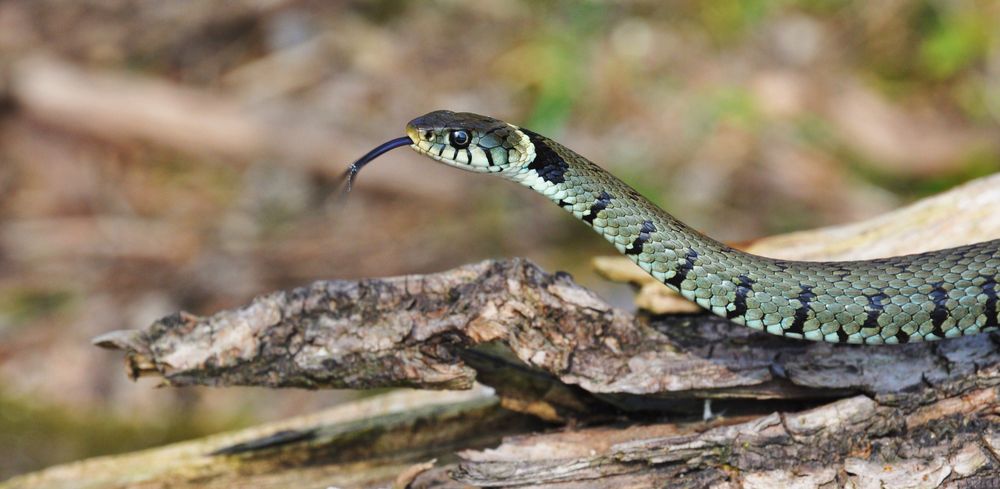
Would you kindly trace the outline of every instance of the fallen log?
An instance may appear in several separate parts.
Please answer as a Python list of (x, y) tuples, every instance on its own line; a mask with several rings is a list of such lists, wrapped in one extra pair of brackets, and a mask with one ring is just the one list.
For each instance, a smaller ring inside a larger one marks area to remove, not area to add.
[[(246, 306), (203, 317), (180, 313), (163, 318), (144, 330), (109, 333), (95, 340), (101, 346), (127, 350), (130, 375), (160, 375), (168, 385), (254, 386), (364, 389), (402, 386), (429, 389), (468, 389), (481, 373), (494, 388), (518, 390), (518, 376), (547, 377), (553, 382), (576, 387), (575, 395), (633, 410), (644, 408), (637, 396), (667, 397), (671, 399), (812, 399), (838, 397), (859, 393), (902, 400), (947, 388), (948, 393), (965, 385), (980, 386), (995, 382), (1000, 358), (992, 335), (978, 335), (937, 343), (919, 343), (881, 348), (796, 341), (759, 333), (707, 315), (636, 316), (612, 307), (564, 274), (549, 275), (525, 259), (487, 261), (437, 274), (354, 281), (321, 281), (308, 286), (258, 297)], [(490, 376), (490, 371), (503, 368), (521, 375)]]
[[(979, 335), (942, 342), (876, 348), (795, 341), (754, 332), (705, 315), (637, 316), (611, 307), (563, 274), (548, 274), (526, 260), (486, 261), (438, 274), (355, 281), (328, 281), (259, 297), (246, 306), (205, 317), (178, 314), (163, 319), (142, 331), (111, 333), (95, 340), (102, 346), (127, 350), (130, 375), (158, 375), (169, 385), (261, 385), (273, 387), (337, 388), (416, 387), (427, 389), (466, 389), (477, 380), (494, 387), (503, 407), (548, 421), (588, 426), (554, 433), (525, 433), (509, 439), (494, 450), (462, 450), (460, 462), (416, 475), (414, 485), (425, 477), (478, 486), (615, 487), (682, 483), (689, 487), (772, 487), (793, 482), (808, 487), (833, 485), (988, 484), (1000, 481), (1000, 466), (995, 456), (1000, 358), (996, 335)], [(725, 415), (707, 422), (699, 419), (707, 398)], [(268, 443), (251, 443), (241, 450), (251, 451)]]
[[(446, 464), (454, 460), (453, 452), (471, 446), (493, 446), (506, 434), (537, 430), (544, 427), (538, 420), (502, 409), (486, 388), (454, 392), (399, 391), (363, 399), (309, 415), (128, 454), (100, 457), (50, 468), (0, 483), (1, 488), (87, 489), (170, 487), (176, 489), (249, 487), (274, 488), (385, 487), (399, 479), (405, 484), (418, 476), (426, 479), (433, 474), (446, 478), (441, 468), (426, 469), (427, 461), (437, 459)], [(456, 488), (464, 485), (451, 481)]]

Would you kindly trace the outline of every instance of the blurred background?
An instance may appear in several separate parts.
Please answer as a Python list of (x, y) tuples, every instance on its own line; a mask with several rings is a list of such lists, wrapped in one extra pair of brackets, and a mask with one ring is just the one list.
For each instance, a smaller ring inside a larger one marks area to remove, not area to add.
[(614, 252), (604, 241), (537, 195), (508, 183), (435, 165), (407, 150), (394, 151), (366, 169), (347, 202), (336, 199), (337, 177), (351, 161), (378, 144), (400, 135), (407, 120), (441, 107), (489, 114), (548, 135), (603, 165), (671, 212), (716, 238), (733, 241), (863, 219), (1000, 168), (1000, 3), (969, 0), (852, 2), (833, 0), (753, 0), (589, 2), (579, 1), (243, 1), (5, 0), (0, 3), (0, 478), (81, 457), (125, 451), (313, 411), (360, 394), (347, 392), (268, 391), (256, 389), (155, 389), (155, 383), (127, 381), (120, 355), (91, 347), (91, 337), (110, 330), (141, 327), (178, 309), (204, 315), (243, 303), (256, 294), (324, 279), (435, 272), (489, 257), (527, 256), (549, 270), (566, 270), (619, 305), (629, 305), (629, 291), (602, 283), (589, 269), (589, 257)]

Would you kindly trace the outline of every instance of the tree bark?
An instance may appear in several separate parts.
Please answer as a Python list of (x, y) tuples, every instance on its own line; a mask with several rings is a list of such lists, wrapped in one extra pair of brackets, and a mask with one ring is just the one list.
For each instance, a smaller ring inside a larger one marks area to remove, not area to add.
[(478, 377), (497, 389), (521, 390), (520, 377), (544, 378), (569, 387), (575, 397), (627, 410), (661, 409), (653, 399), (803, 399), (819, 399), (863, 393), (883, 399), (924, 401), (927, 394), (992, 384), (997, 380), (996, 368), (999, 361), (994, 335), (982, 334), (940, 342), (877, 347), (796, 341), (756, 332), (706, 314), (641, 317), (612, 307), (564, 274), (549, 275), (527, 260), (487, 261), (437, 274), (354, 281), (323, 281), (304, 287), (258, 297), (246, 306), (202, 317), (181, 313), (163, 318), (144, 330), (110, 333), (95, 340), (99, 345), (127, 350), (130, 375), (159, 375), (170, 385), (250, 386), (361, 389), (402, 386), (429, 389), (468, 389)]
[[(454, 392), (400, 391), (367, 398), (310, 415), (129, 454), (101, 457), (55, 467), (2, 482), (1, 488), (89, 489), (127, 488), (217, 489), (250, 487), (267, 489), (275, 488), (387, 487), (403, 476), (406, 483), (419, 476), (426, 480), (437, 477), (454, 487), (466, 487), (445, 475), (457, 449), (495, 445), (507, 434), (538, 430), (545, 427), (537, 419), (502, 409), (487, 389), (479, 388), (471, 391)], [(426, 468), (426, 463), (434, 459), (441, 460), (444, 467)]]
[[(316, 388), (412, 386), (427, 389), (466, 389), (478, 380), (495, 388), (502, 406), (543, 420), (588, 426), (554, 433), (521, 434), (488, 451), (464, 450), (458, 464), (417, 475), (414, 485), (427, 478), (484, 486), (611, 487), (678, 484), (690, 487), (769, 487), (794, 483), (803, 487), (896, 485), (929, 486), (957, 483), (986, 486), (1000, 481), (1000, 466), (995, 458), (1000, 357), (994, 335), (986, 334), (942, 342), (876, 348), (795, 341), (758, 333), (706, 315), (643, 317), (615, 309), (562, 274), (547, 274), (526, 260), (484, 262), (433, 275), (350, 281), (328, 281), (259, 297), (246, 306), (202, 318), (180, 313), (158, 321), (144, 331), (106, 334), (97, 344), (126, 350), (130, 375), (160, 375), (168, 385), (253, 385)], [(707, 398), (724, 416), (707, 421), (699, 419)], [(239, 446), (239, 454), (271, 447), (266, 442)]]

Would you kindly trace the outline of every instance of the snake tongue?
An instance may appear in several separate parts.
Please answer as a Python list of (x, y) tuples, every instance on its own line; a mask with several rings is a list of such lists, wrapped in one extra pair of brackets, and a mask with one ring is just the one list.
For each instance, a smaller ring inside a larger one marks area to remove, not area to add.
[(345, 193), (351, 191), (355, 179), (360, 169), (376, 158), (389, 151), (396, 148), (413, 144), (413, 142), (409, 136), (404, 136), (389, 141), (382, 144), (373, 149), (353, 163), (344, 174), (343, 177), (346, 181)]

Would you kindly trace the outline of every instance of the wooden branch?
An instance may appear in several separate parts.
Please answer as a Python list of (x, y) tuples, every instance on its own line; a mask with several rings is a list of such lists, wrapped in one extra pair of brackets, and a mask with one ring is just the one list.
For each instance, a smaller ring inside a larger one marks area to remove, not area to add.
[(536, 419), (503, 410), (487, 390), (480, 388), (472, 391), (454, 392), (401, 391), (375, 396), (310, 415), (129, 454), (102, 457), (47, 469), (0, 483), (2, 489), (156, 488), (191, 489), (244, 487), (269, 488), (385, 487), (397, 480), (442, 478), (453, 487), (465, 487), (451, 480), (441, 468), (427, 470), (426, 461), (436, 458), (451, 459), (455, 449), (495, 445), (506, 434), (537, 430), (543, 427)]
[(900, 407), (880, 403), (865, 396), (856, 396), (797, 413), (783, 413), (711, 423), (633, 425), (619, 428), (599, 427), (553, 434), (520, 436), (508, 440), (495, 450), (463, 452), (463, 462), (455, 475), (459, 480), (478, 486), (597, 487), (937, 487), (942, 484), (970, 487), (995, 487), (1000, 480), (998, 421), (995, 415), (998, 393), (994, 386), (917, 407)]
[[(555, 421), (606, 416), (625, 411), (696, 412), (702, 399), (830, 399), (863, 392), (882, 402), (903, 405), (918, 404), (997, 384), (1000, 374), (1000, 357), (993, 335), (979, 335), (943, 342), (877, 348), (796, 341), (749, 331), (712, 316), (666, 316), (648, 320), (612, 308), (564, 274), (548, 275), (526, 260), (484, 262), (433, 275), (356, 281), (331, 281), (259, 297), (247, 306), (203, 318), (184, 314), (169, 316), (138, 332), (115, 332), (97, 339), (98, 345), (127, 350), (130, 375), (160, 375), (169, 385), (251, 385), (316, 388), (366, 388), (406, 386), (434, 389), (469, 389), (477, 378), (496, 388), (506, 407)], [(734, 413), (752, 405), (732, 402)]]
[[(877, 348), (809, 343), (760, 334), (702, 315), (642, 318), (614, 309), (563, 274), (549, 275), (525, 260), (484, 262), (433, 275), (357, 281), (331, 281), (260, 297), (246, 307), (203, 318), (187, 315), (170, 316), (139, 332), (113, 333), (97, 340), (101, 346), (127, 349), (132, 375), (161, 375), (167, 384), (248, 385), (363, 388), (405, 385), (433, 388), (469, 388), (475, 376), (496, 388), (503, 406), (549, 420), (586, 419), (593, 427), (554, 433), (517, 435), (494, 449), (460, 451), (460, 461), (426, 470), (424, 465), (396, 474), (416, 487), (454, 487), (461, 482), (478, 486), (589, 487), (641, 487), (682, 483), (688, 487), (775, 487), (794, 483), (809, 487), (854, 484), (859, 487), (954, 484), (988, 485), (1000, 482), (997, 448), (1000, 355), (993, 336), (981, 335), (943, 342)], [(271, 433), (212, 453), (283, 459), (273, 448), (275, 434)], [(692, 420), (703, 399), (713, 399), (727, 416), (707, 423)], [(683, 413), (680, 422), (644, 424), (639, 420), (664, 413)], [(282, 434), (276, 443), (291, 446), (315, 442)], [(325, 458), (334, 452), (308, 444)], [(613, 415), (620, 423), (598, 423)], [(735, 397), (759, 401), (726, 402)]]

